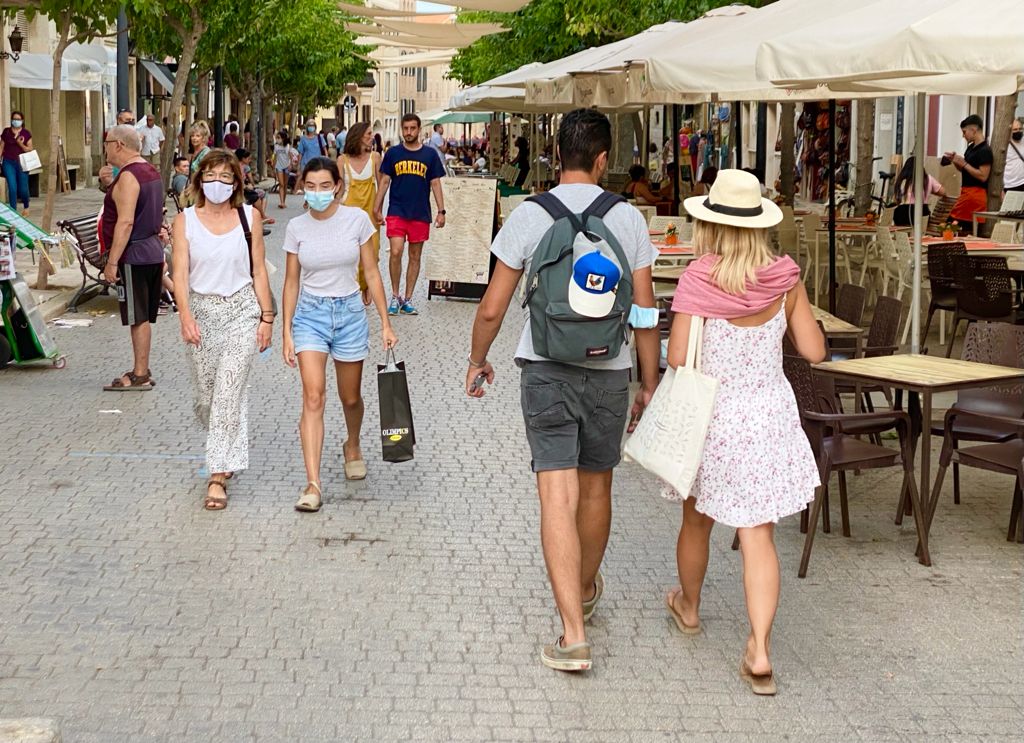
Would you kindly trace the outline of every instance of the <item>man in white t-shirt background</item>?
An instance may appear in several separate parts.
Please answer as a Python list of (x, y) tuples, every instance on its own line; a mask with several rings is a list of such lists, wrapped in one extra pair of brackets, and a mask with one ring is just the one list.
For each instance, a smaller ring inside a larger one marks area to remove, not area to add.
[(1011, 134), (1006, 156), (1004, 171), (1004, 191), (1019, 191), (1024, 192), (1024, 128), (1020, 119), (1014, 119), (1011, 126)]
[(145, 124), (138, 129), (142, 142), (141, 156), (148, 162), (158, 168), (160, 167), (160, 153), (161, 145), (165, 139), (165, 135), (162, 129), (155, 124), (155, 118), (153, 114), (148, 114), (145, 118)]

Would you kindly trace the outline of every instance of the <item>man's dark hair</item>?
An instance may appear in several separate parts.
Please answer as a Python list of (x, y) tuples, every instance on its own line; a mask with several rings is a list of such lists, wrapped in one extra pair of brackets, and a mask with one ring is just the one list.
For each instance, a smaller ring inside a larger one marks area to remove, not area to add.
[(558, 131), (558, 150), (562, 170), (575, 170), (589, 172), (593, 169), (596, 160), (600, 153), (610, 151), (612, 142), (610, 121), (605, 115), (593, 109), (581, 108), (565, 114)]
[(252, 154), (244, 148), (234, 149), (234, 153), (237, 159), (240, 161), (250, 156)]
[(434, 124), (433, 127), (433, 131), (437, 132), (441, 130), (443, 125), (439, 124)]
[(984, 130), (984, 123), (981, 117), (976, 114), (971, 114), (959, 123), (961, 129), (971, 126), (975, 126), (980, 130)]
[(173, 166), (177, 166), (180, 162), (189, 162), (188, 158), (181, 156), (175, 156), (173, 160)]
[(635, 164), (629, 168), (628, 173), (631, 180), (635, 182), (644, 178), (647, 174), (647, 170), (643, 165)]
[(413, 113), (407, 113), (401, 117), (401, 124), (411, 121), (415, 121), (418, 127), (421, 127), (421, 119), (417, 114)]

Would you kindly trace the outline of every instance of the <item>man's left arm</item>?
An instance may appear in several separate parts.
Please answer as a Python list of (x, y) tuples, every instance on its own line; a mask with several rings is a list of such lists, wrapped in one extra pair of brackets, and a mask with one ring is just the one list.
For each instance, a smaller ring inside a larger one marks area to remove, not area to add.
[(135, 209), (140, 191), (139, 183), (130, 172), (122, 172), (114, 185), (113, 197), (117, 210), (118, 218), (116, 223), (110, 248), (104, 270), (104, 277), (109, 283), (113, 283), (117, 280), (118, 272), (118, 263), (127, 247), (134, 224)]
[(976, 179), (983, 182), (987, 181), (991, 172), (992, 165), (991, 161), (976, 167), (968, 163), (962, 155), (956, 155), (954, 159), (954, 164), (963, 172), (967, 173)]
[(434, 225), (438, 228), (443, 228), (446, 222), (446, 218), (444, 203), (443, 190), (440, 177), (430, 180), (430, 189), (433, 194), (435, 203), (438, 210)]

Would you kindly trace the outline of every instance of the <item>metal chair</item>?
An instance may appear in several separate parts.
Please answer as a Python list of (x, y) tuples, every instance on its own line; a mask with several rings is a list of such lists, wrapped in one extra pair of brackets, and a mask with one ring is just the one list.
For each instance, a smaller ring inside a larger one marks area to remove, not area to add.
[(927, 262), (930, 291), (931, 296), (925, 323), (920, 340), (921, 348), (925, 347), (926, 341), (932, 318), (936, 311), (956, 312), (956, 282), (955, 264), (957, 256), (967, 256), (966, 245), (962, 242), (950, 242), (927, 245)]

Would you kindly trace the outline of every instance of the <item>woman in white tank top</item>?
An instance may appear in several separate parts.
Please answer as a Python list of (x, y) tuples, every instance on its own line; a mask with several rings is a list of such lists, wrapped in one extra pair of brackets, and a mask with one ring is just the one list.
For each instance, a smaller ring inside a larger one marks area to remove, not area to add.
[[(227, 480), (248, 466), (247, 403), (247, 382), (255, 353), (269, 348), (275, 314), (265, 263), (260, 213), (243, 205), (243, 182), (239, 162), (232, 153), (217, 149), (206, 155), (191, 180), (196, 203), (175, 218), (173, 229), (173, 258), (175, 295), (194, 391), (194, 406), (197, 417), (207, 430), (206, 461), (210, 477), (203, 506), (209, 510), (222, 510), (227, 505)], [(251, 236), (247, 239), (242, 215)]]

